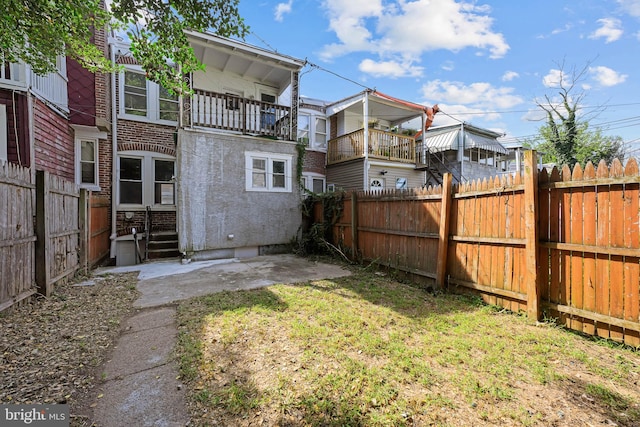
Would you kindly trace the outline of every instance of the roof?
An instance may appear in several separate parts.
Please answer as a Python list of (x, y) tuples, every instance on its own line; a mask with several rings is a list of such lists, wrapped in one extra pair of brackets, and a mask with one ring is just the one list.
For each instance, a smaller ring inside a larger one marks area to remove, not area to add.
[(369, 117), (385, 117), (390, 123), (402, 123), (421, 116), (425, 114), (426, 106), (414, 103), (389, 96), (375, 90), (367, 89), (363, 91), (338, 101), (330, 103), (327, 107), (327, 115), (330, 116), (344, 110), (350, 110), (360, 113), (362, 112), (362, 101), (368, 97)]
[[(503, 154), (507, 154), (508, 150), (496, 140), (501, 134), (485, 129), (479, 128), (466, 124), (459, 125), (455, 125), (445, 126), (431, 129), (426, 132), (425, 142), (431, 152), (438, 152), (458, 149), (459, 136), (463, 127), (464, 129), (464, 148), (478, 148)], [(420, 140), (421, 133), (415, 137)]]

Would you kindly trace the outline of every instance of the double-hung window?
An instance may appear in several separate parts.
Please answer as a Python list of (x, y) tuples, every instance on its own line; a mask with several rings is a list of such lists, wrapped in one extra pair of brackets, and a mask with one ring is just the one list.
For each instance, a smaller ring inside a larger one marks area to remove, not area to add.
[(139, 151), (141, 152), (122, 152), (118, 159), (118, 204), (127, 208), (142, 208), (148, 206), (162, 206), (171, 208), (175, 207), (175, 162), (173, 158), (156, 153)]
[(246, 191), (281, 192), (292, 192), (292, 156), (278, 154), (258, 152), (245, 152), (246, 179)]
[(93, 191), (100, 191), (99, 172), (99, 140), (107, 140), (107, 133), (94, 127), (79, 125), (71, 125), (74, 130), (75, 136), (75, 154), (76, 182), (80, 187)]
[(132, 70), (125, 70), (121, 75), (120, 96), (122, 101), (120, 109), (121, 117), (136, 120), (142, 120), (158, 122), (164, 122), (173, 124), (178, 121), (179, 107), (179, 103), (178, 96), (171, 93), (166, 89), (156, 83), (147, 80), (145, 74)]

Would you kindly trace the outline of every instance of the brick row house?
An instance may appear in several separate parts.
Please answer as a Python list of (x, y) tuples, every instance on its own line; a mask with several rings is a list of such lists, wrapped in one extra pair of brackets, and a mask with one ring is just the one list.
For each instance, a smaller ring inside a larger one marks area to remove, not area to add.
[[(99, 168), (112, 168), (112, 209), (113, 227), (111, 256), (121, 265), (135, 263), (147, 258), (178, 255), (188, 259), (246, 257), (286, 250), (296, 236), (301, 220), (298, 162), (302, 161), (296, 148), (298, 108), (298, 76), (304, 61), (210, 34), (191, 32), (188, 36), (195, 53), (207, 68), (188, 77), (193, 91), (192, 97), (180, 99), (159, 85), (146, 79), (143, 70), (135, 63), (125, 44), (113, 39), (110, 44), (111, 58), (125, 69), (112, 77), (112, 141), (114, 157), (101, 159)], [(312, 168), (319, 177), (323, 168)]]

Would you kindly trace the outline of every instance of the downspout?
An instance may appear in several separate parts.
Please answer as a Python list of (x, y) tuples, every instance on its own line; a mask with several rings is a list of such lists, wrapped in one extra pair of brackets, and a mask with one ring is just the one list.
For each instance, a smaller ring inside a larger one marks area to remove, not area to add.
[(369, 124), (368, 126), (369, 116), (368, 112), (369, 108), (369, 91), (365, 90), (365, 96), (363, 102), (363, 108), (364, 148), (364, 161), (363, 165), (364, 171), (363, 178), (364, 176), (363, 190), (370, 190), (369, 177), (369, 161), (368, 157), (369, 133)]
[[(111, 72), (111, 87), (112, 121), (112, 180), (111, 203), (112, 210), (111, 227), (112, 232), (110, 236), (111, 241), (110, 254), (110, 258), (116, 258), (117, 221), (116, 223), (117, 206), (117, 138), (117, 119), (116, 86), (116, 76), (115, 72)], [(112, 64), (115, 66), (115, 53), (113, 44), (111, 43), (109, 47)]]
[[(421, 147), (421, 154), (422, 164), (428, 167), (426, 140), (426, 122), (427, 118), (426, 109), (422, 112), (421, 121), (422, 142)], [(423, 185), (426, 186), (428, 177), (428, 173), (425, 169), (423, 173), (424, 174), (423, 179)]]

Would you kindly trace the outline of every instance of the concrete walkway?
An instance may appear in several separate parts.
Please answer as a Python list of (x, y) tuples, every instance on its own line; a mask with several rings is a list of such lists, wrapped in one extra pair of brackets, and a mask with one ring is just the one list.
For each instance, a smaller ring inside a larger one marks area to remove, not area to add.
[(189, 416), (185, 406), (185, 391), (178, 379), (178, 366), (172, 355), (177, 335), (174, 303), (187, 298), (228, 290), (252, 289), (279, 283), (293, 283), (350, 275), (349, 271), (335, 265), (310, 261), (293, 255), (274, 255), (241, 260), (237, 259), (195, 262), (183, 264), (176, 260), (151, 263), (128, 267), (119, 267), (98, 269), (95, 274), (117, 273), (131, 271), (139, 271), (138, 289), (142, 294), (134, 304), (140, 311), (128, 319), (110, 358), (102, 368), (106, 380), (97, 392), (98, 397), (92, 419), (96, 426), (105, 427), (138, 426), (176, 427), (188, 425)]

